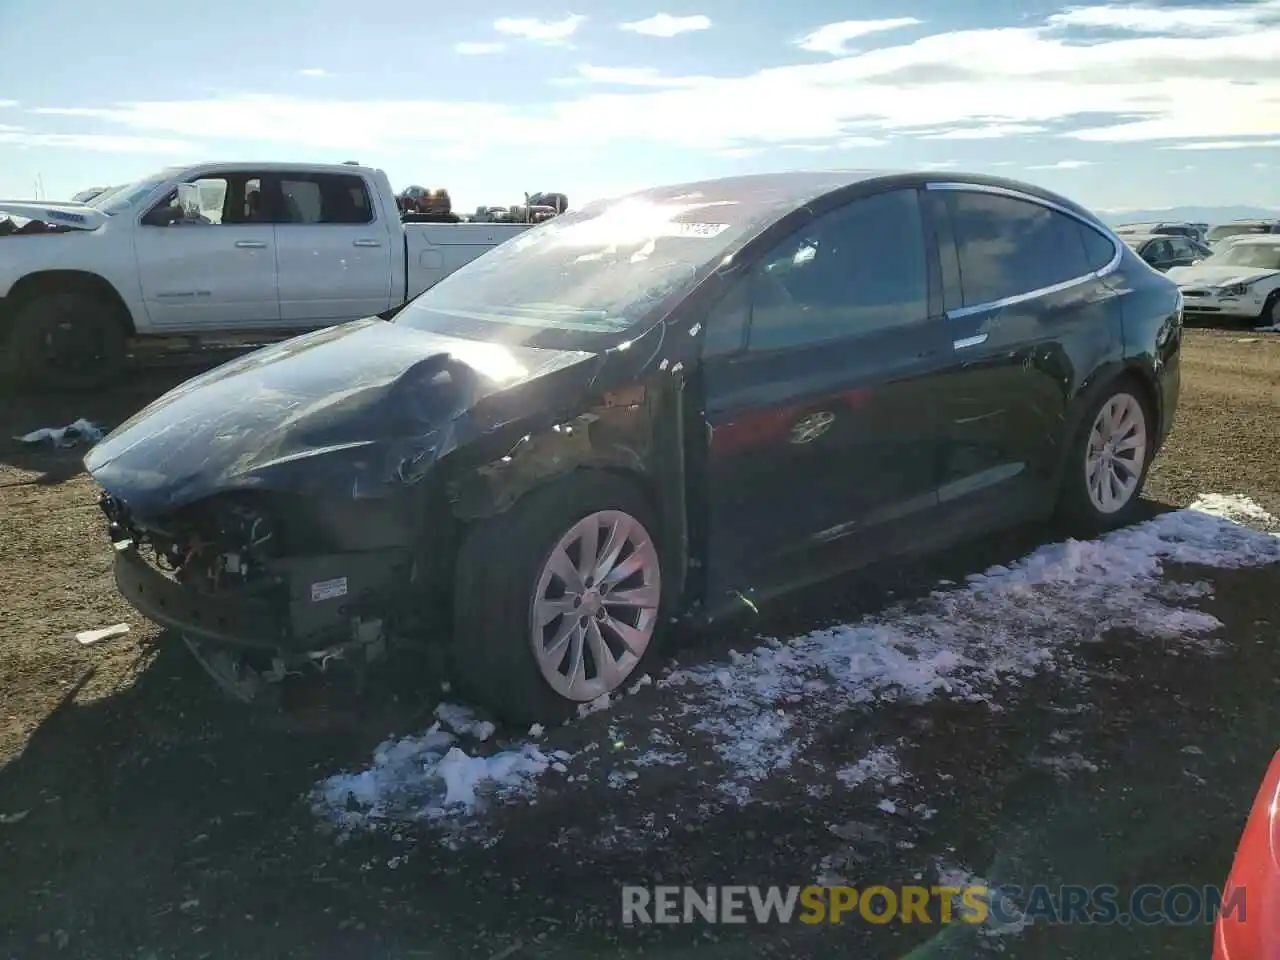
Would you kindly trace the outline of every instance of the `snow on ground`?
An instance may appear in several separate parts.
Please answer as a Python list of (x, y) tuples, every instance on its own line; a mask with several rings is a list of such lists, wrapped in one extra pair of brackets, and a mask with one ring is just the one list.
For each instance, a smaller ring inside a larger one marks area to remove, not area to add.
[[(1015, 563), (969, 576), (967, 586), (950, 588), (859, 621), (782, 640), (773, 638), (746, 654), (732, 650), (728, 659), (677, 669), (657, 682), (660, 709), (649, 712), (642, 730), (629, 738), (610, 728), (608, 747), (640, 750), (621, 770), (624, 754), (590, 749), (575, 755), (526, 742), (490, 746), (493, 729), (459, 707), (440, 707), (437, 722), (426, 734), (381, 744), (369, 770), (332, 777), (318, 784), (310, 797), (317, 814), (347, 830), (405, 821), (471, 821), (492, 803), (532, 797), (539, 778), (549, 772), (575, 780), (599, 779), (619, 789), (636, 787), (636, 768), (681, 767), (685, 755), (673, 747), (692, 728), (719, 757), (710, 771), (722, 802), (752, 803), (759, 788), (803, 764), (810, 795), (902, 778), (894, 748), (885, 745), (831, 775), (829, 786), (819, 785), (824, 768), (804, 756), (835, 714), (874, 708), (877, 703), (945, 697), (991, 704), (993, 694), (1041, 671), (1059, 669), (1063, 654), (1072, 644), (1097, 640), (1110, 629), (1125, 628), (1158, 641), (1204, 641), (1222, 624), (1189, 604), (1210, 592), (1207, 584), (1173, 584), (1161, 580), (1165, 563), (1181, 563), (1228, 568), (1280, 562), (1280, 537), (1245, 525), (1276, 527), (1278, 522), (1248, 498), (1207, 495), (1191, 506), (1090, 541), (1069, 540), (1043, 546)], [(1062, 774), (1088, 767), (1077, 755), (1043, 760)], [(701, 780), (708, 767), (682, 771)], [(556, 736), (537, 730), (545, 742)]]

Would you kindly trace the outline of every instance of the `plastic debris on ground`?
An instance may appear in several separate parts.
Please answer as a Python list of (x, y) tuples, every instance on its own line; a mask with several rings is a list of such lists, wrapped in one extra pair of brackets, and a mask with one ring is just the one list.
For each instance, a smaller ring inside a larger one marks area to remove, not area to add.
[(87, 646), (92, 645), (104, 640), (124, 635), (129, 632), (130, 628), (128, 624), (120, 623), (111, 626), (94, 630), (82, 631), (76, 634), (76, 640), (81, 644)]
[(100, 441), (104, 435), (103, 430), (85, 419), (79, 419), (65, 427), (55, 428), (43, 428), (14, 439), (27, 444), (37, 444), (49, 442), (54, 446), (62, 448), (73, 447), (83, 441), (91, 445)]

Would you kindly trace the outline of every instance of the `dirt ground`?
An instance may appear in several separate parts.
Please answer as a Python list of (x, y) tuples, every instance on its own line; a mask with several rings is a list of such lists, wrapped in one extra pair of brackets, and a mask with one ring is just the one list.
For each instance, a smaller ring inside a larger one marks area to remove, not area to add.
[[(590, 812), (552, 793), (508, 824), (500, 843), (451, 851), (424, 841), (400, 868), (382, 866), (413, 838), (357, 838), (341, 844), (319, 830), (302, 797), (317, 779), (364, 764), (380, 740), (430, 725), (429, 679), (409, 668), (376, 680), (377, 698), (339, 696), (274, 717), (251, 713), (222, 699), (182, 647), (137, 616), (116, 594), (94, 486), (79, 466), (80, 451), (31, 451), (8, 437), (84, 417), (112, 427), (191, 370), (141, 373), (119, 392), (87, 398), (7, 398), (0, 419), (0, 949), (0, 957), (168, 958), (318, 958), (687, 956), (905, 956), (923, 937), (917, 930), (885, 929), (831, 932), (626, 931), (615, 921), (618, 881), (797, 883), (839, 812), (823, 805), (752, 808), (673, 831), (665, 841), (634, 850), (550, 841), (581, 816), (597, 817), (608, 804), (669, 801), (680, 782), (655, 780), (648, 797), (624, 800), (602, 786)], [(1031, 773), (1022, 759), (1048, 728), (1044, 707), (1069, 693), (1055, 676), (1036, 679), (1000, 714), (954, 705), (883, 711), (876, 730), (910, 730), (921, 754), (951, 778), (956, 808), (911, 841), (918, 849), (962, 850), (978, 864), (1002, 856), (1009, 823), (1061, 825), (1036, 844), (1059, 852), (1094, 882), (1221, 883), (1255, 788), (1279, 741), (1280, 569), (1213, 571), (1214, 595), (1202, 607), (1227, 624), (1229, 655), (1206, 662), (1119, 640), (1092, 654), (1097, 675), (1079, 732), (1105, 771), (1088, 784)], [(1280, 517), (1280, 335), (1190, 329), (1184, 347), (1182, 398), (1176, 428), (1147, 485), (1152, 509), (1184, 506), (1206, 491), (1244, 494)], [(937, 559), (859, 579), (798, 599), (775, 618), (778, 631), (872, 609), (944, 574), (955, 579), (1024, 553), (1036, 540), (1022, 531)], [(1005, 956), (1209, 956), (1207, 927), (1166, 929), (1032, 931), (1005, 950)], [(132, 626), (129, 635), (86, 648), (74, 633), (120, 622)], [(906, 856), (885, 855), (881, 883), (909, 868)], [(582, 721), (588, 733), (628, 722), (626, 715)], [(867, 729), (839, 729), (832, 734), (866, 739)], [(735, 638), (707, 639), (708, 656)]]

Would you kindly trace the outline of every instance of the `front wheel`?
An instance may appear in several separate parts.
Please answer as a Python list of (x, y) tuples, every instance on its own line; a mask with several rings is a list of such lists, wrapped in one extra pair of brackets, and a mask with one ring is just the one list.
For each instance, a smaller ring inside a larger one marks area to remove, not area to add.
[(14, 380), (31, 386), (73, 391), (94, 389), (114, 381), (122, 371), (126, 356), (126, 334), (123, 326), (111, 307), (89, 294), (71, 291), (41, 295), (15, 307), (9, 339), (9, 362)]
[(454, 666), (467, 690), (503, 718), (517, 723), (556, 722), (570, 717), (577, 707), (619, 690), (651, 654), (664, 607), (661, 551), (655, 537), (657, 519), (647, 499), (630, 481), (603, 471), (584, 471), (527, 495), (505, 514), (481, 522), (469, 534), (459, 554), (455, 590)]
[(1136, 509), (1154, 451), (1154, 421), (1139, 387), (1126, 377), (1116, 382), (1088, 410), (1067, 454), (1059, 509), (1071, 521), (1090, 530), (1105, 530), (1129, 523)]

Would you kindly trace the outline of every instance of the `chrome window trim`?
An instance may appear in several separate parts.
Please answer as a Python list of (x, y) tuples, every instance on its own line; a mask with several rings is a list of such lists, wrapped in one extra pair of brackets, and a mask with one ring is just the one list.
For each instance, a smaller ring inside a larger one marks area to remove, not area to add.
[(1114, 252), (1112, 259), (1098, 270), (1045, 287), (988, 302), (953, 309), (946, 312), (947, 319), (953, 320), (992, 310), (1006, 307), (1065, 290), (1090, 280), (1103, 278), (1117, 269), (1123, 256), (1124, 245), (1113, 232), (1061, 205), (1014, 189), (956, 181), (932, 181), (925, 184), (925, 189), (931, 191), (950, 191), (982, 193), (1009, 198), (1037, 205), (1064, 215), (1092, 230), (1111, 242)]

